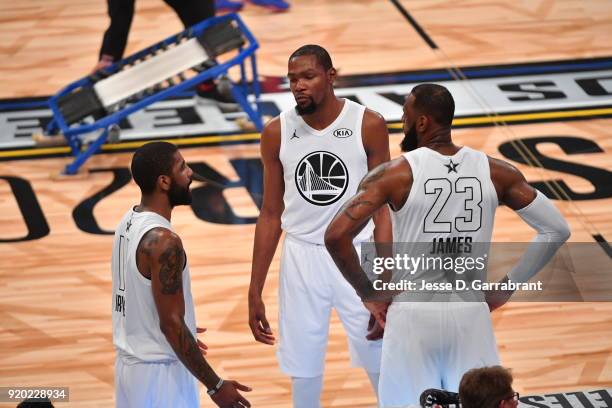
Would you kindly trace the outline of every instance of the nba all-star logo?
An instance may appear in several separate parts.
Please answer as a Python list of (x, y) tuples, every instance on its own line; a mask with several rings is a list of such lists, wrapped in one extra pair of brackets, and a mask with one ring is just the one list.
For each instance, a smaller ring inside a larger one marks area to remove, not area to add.
[(295, 174), (295, 182), (298, 190), (302, 197), (312, 204), (324, 206), (334, 203), (343, 195), (347, 188), (349, 180), (347, 168), (340, 158), (334, 154), (326, 151), (316, 151), (307, 155), (298, 163)]

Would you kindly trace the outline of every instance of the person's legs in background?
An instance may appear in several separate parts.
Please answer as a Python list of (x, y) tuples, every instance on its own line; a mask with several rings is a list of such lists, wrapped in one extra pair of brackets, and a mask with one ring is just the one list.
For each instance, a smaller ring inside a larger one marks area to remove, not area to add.
[[(185, 27), (190, 27), (204, 20), (215, 16), (216, 9), (215, 6), (215, 0), (164, 0), (176, 13)], [(220, 90), (214, 80), (208, 80), (201, 83), (196, 86), (197, 101), (204, 104), (206, 100), (211, 101), (218, 105), (222, 110), (231, 111), (239, 110), (239, 106), (233, 98), (228, 90)]]

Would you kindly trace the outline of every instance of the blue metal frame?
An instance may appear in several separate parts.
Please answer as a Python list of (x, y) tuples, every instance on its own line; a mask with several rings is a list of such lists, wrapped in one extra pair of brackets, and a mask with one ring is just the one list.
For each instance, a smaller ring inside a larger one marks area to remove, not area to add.
[[(80, 87), (93, 87), (95, 82), (92, 76), (85, 77), (70, 84), (51, 97), (48, 102), (53, 115), (52, 121), (48, 125), (44, 133), (51, 135), (61, 132), (65, 137), (75, 158), (73, 162), (66, 166), (64, 172), (68, 174), (76, 174), (84, 162), (92, 155), (97, 152), (106, 141), (109, 127), (114, 124), (118, 124), (123, 118), (152, 104), (182, 92), (204, 81), (214, 79), (228, 72), (231, 67), (240, 65), (241, 78), (239, 84), (232, 84), (231, 89), (233, 96), (247, 114), (258, 130), (262, 131), (263, 125), (259, 109), (260, 105), (260, 89), (257, 73), (255, 52), (259, 45), (255, 38), (237, 14), (231, 13), (205, 20), (175, 35), (171, 36), (116, 63), (104, 70), (109, 76), (118, 71), (123, 65), (130, 64), (147, 55), (153, 54), (171, 44), (176, 43), (186, 37), (190, 38), (201, 35), (205, 29), (222, 22), (229, 21), (234, 21), (248, 42), (247, 46), (240, 48), (237, 55), (225, 62), (216, 65), (178, 84), (144, 97), (136, 102), (107, 115), (89, 124), (67, 124), (59, 108), (58, 101), (60, 97), (67, 95)], [(96, 139), (86, 150), (82, 150), (83, 144), (79, 136), (99, 129), (103, 129), (102, 133)], [(248, 87), (248, 80), (244, 65), (246, 60), (250, 60), (252, 73), (252, 86)], [(248, 98), (249, 94), (254, 95), (254, 104), (249, 103)]]

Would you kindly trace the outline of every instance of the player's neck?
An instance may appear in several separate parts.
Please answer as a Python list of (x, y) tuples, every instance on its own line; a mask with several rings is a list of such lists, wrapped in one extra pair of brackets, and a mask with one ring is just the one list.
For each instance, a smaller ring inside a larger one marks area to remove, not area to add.
[(433, 150), (438, 152), (444, 155), (453, 155), (459, 151), (461, 147), (454, 144), (451, 138), (451, 132), (450, 127), (446, 128), (440, 128), (433, 131), (418, 147), (426, 147)]
[(145, 196), (143, 195), (139, 206), (137, 206), (136, 211), (139, 212), (147, 211), (156, 213), (167, 219), (170, 223), (172, 208), (168, 202), (164, 202), (156, 197)]
[(316, 130), (323, 130), (333, 123), (340, 114), (344, 106), (345, 100), (338, 98), (333, 94), (327, 98), (319, 105), (314, 113), (302, 116), (303, 120), (312, 128)]

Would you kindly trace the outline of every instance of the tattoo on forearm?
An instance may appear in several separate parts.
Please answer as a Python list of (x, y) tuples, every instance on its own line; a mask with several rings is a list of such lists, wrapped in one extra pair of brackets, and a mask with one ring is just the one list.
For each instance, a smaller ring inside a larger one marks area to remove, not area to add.
[(348, 209), (345, 209), (343, 213), (344, 213), (345, 217), (346, 216), (353, 221), (358, 221), (358, 218), (357, 218), (353, 215), (351, 213)]
[(183, 250), (177, 245), (173, 245), (168, 248), (160, 255), (159, 260), (160, 267), (159, 276), (161, 284), (161, 290), (162, 294), (176, 294), (182, 287), (183, 252)]
[(183, 321), (182, 327), (179, 327), (178, 340), (178, 344), (175, 350), (179, 358), (195, 377), (209, 388), (213, 387), (219, 381), (218, 377), (202, 355), (202, 354), (193, 335)]
[(350, 253), (346, 252), (335, 254), (331, 254), (338, 268), (344, 276), (357, 292), (360, 297), (367, 298), (371, 293), (373, 288), (372, 284), (358, 262), (356, 264), (351, 261), (357, 258), (357, 255), (352, 248)]
[(359, 220), (364, 217), (355, 216), (354, 211), (358, 209), (358, 207), (363, 206), (368, 206), (370, 207), (374, 205), (373, 202), (366, 200), (356, 200), (356, 201), (348, 203), (344, 210), (344, 214), (350, 219), (354, 221), (359, 221)]
[(344, 277), (348, 280), (352, 287), (356, 290), (358, 295), (362, 298), (367, 298), (372, 293), (372, 284), (359, 264), (353, 265), (338, 257), (335, 261), (338, 268)]

